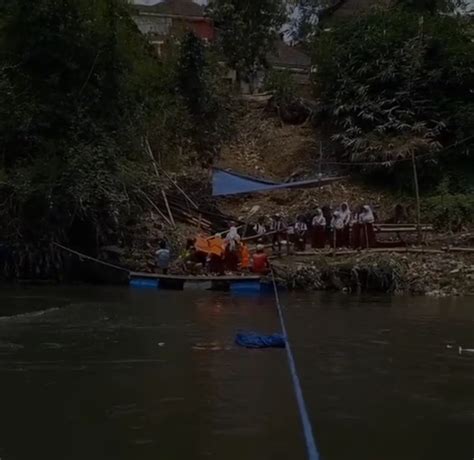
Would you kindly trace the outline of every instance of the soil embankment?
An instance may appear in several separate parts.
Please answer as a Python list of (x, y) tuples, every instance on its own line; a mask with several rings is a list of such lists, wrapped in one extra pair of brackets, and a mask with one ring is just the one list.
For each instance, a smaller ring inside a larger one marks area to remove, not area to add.
[[(381, 252), (362, 251), (334, 257), (330, 254), (299, 257), (283, 257), (274, 261), (279, 280), (290, 288), (318, 290), (332, 289), (347, 292), (374, 291), (390, 293), (441, 296), (474, 294), (474, 253), (465, 253), (441, 251), (442, 247), (449, 245), (471, 246), (473, 241), (472, 234), (466, 234), (465, 238), (433, 232), (426, 235), (425, 244), (412, 252), (385, 251)], [(298, 126), (282, 124), (278, 117), (269, 113), (267, 108), (257, 104), (249, 104), (247, 112), (241, 118), (238, 124), (238, 135), (231, 143), (223, 148), (219, 166), (257, 177), (267, 178), (282, 182), (293, 179), (314, 178), (319, 172), (330, 175), (346, 173), (324, 167), (324, 159), (330, 160), (323, 144), (323, 165), (319, 164), (321, 157), (320, 142), (317, 131), (308, 124)], [(335, 208), (343, 201), (354, 207), (367, 202), (375, 209), (379, 221), (386, 221), (394, 217), (394, 207), (400, 202), (408, 212), (407, 218), (410, 223), (415, 222), (413, 199), (392, 194), (388, 191), (362, 184), (354, 177), (348, 176), (347, 180), (318, 189), (283, 191), (258, 194), (242, 197), (222, 199), (218, 205), (224, 213), (245, 219), (250, 210), (258, 209), (251, 219), (255, 220), (261, 216), (266, 218), (278, 212), (291, 221), (301, 214), (310, 214), (318, 206), (328, 205)], [(407, 248), (415, 247), (416, 234), (406, 234), (401, 245)], [(397, 241), (398, 235), (386, 235), (384, 240)]]

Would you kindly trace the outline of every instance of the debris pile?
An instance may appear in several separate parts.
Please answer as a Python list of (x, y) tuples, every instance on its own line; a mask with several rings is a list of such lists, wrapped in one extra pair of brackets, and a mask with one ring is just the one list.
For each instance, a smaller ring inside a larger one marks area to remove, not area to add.
[(379, 292), (400, 295), (406, 294), (438, 296), (474, 295), (474, 254), (441, 254), (437, 255), (405, 254), (390, 253), (386, 254), (367, 254), (361, 253), (360, 255), (331, 259), (321, 257), (302, 263), (296, 260), (275, 263), (275, 272), (280, 283), (291, 289), (320, 290), (335, 290), (348, 293)]
[(428, 257), (418, 257), (414, 259), (409, 259), (405, 261), (408, 267), (406, 277), (409, 283), (409, 293), (439, 297), (465, 295), (474, 295), (474, 255), (468, 255), (450, 254), (448, 255), (436, 255)]

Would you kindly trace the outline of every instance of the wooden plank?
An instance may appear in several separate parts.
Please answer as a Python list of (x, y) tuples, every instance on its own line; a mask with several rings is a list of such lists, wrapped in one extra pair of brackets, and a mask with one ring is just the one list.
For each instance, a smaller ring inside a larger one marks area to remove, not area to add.
[(432, 249), (416, 248), (409, 248), (402, 247), (398, 248), (374, 248), (359, 250), (349, 250), (337, 251), (335, 254), (331, 251), (326, 250), (322, 251), (313, 251), (295, 252), (294, 255), (302, 257), (315, 256), (330, 256), (334, 255), (339, 256), (360, 254), (360, 255), (372, 253), (405, 253), (428, 254), (443, 254), (446, 252), (443, 250)]
[(209, 276), (202, 275), (198, 276), (194, 275), (167, 275), (150, 273), (130, 272), (130, 279), (141, 278), (149, 279), (178, 280), (194, 282), (219, 281), (232, 281), (236, 282), (251, 281), (257, 281), (261, 280), (261, 277), (257, 275), (237, 275)]
[[(414, 227), (416, 230), (417, 225), (415, 222), (414, 224), (408, 223), (397, 223), (399, 224), (383, 223), (381, 223), (383, 222), (374, 224), (375, 226), (382, 227), (392, 228), (403, 227)], [(433, 225), (431, 224), (421, 224), (422, 227), (431, 227), (432, 229)]]
[[(375, 226), (375, 231), (378, 233), (411, 233), (416, 232), (418, 231), (416, 227), (407, 227), (387, 228), (379, 226)], [(420, 229), (424, 232), (432, 232), (434, 228), (430, 227), (423, 227)]]

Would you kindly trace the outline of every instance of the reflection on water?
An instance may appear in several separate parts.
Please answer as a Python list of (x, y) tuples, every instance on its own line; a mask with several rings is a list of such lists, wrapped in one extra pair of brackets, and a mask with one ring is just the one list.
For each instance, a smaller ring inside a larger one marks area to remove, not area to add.
[[(251, 298), (204, 292), (179, 293), (108, 288), (59, 288), (11, 290), (3, 288), (0, 294), (0, 456), (1, 460), (52, 459), (121, 459), (134, 460), (163, 459), (262, 460), (305, 459), (305, 450), (284, 350), (242, 350), (233, 345), (234, 334), (240, 329), (279, 332), (279, 324), (272, 297)], [(316, 437), (324, 460), (471, 459), (474, 455), (474, 355), (458, 355), (457, 346), (474, 347), (474, 311), (467, 299), (378, 298), (307, 294), (284, 296), (287, 324)]]

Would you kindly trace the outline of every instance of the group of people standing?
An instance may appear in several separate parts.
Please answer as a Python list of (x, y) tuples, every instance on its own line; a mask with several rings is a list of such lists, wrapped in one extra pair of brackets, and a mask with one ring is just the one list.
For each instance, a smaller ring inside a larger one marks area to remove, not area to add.
[(265, 224), (265, 219), (261, 218), (254, 228), (255, 233), (260, 236), (263, 243), (267, 235), (271, 235), (272, 249), (281, 253), (283, 243), (286, 242), (288, 253), (292, 245), (296, 251), (304, 251), (308, 243), (315, 249), (329, 247), (333, 248), (350, 247), (356, 249), (374, 247), (375, 243), (374, 223), (376, 219), (370, 205), (362, 205), (354, 213), (345, 201), (337, 209), (333, 210), (328, 206), (316, 207), (313, 215), (299, 216), (293, 224), (284, 222), (280, 214), (273, 215), (268, 228)]
[[(237, 227), (231, 223), (227, 232), (208, 238), (192, 238), (188, 240), (182, 260), (186, 270), (192, 273), (203, 271), (216, 274), (239, 271), (250, 271), (256, 273), (267, 273), (270, 268), (269, 259), (265, 252), (265, 244), (270, 242), (274, 253), (281, 254), (284, 245), (290, 255), (293, 247), (295, 251), (304, 251), (309, 243), (313, 249), (351, 247), (355, 249), (374, 247), (376, 243), (374, 229), (375, 217), (370, 205), (362, 205), (354, 213), (345, 201), (333, 211), (329, 206), (317, 207), (312, 215), (299, 215), (295, 223), (287, 223), (280, 214), (273, 215), (268, 224), (264, 216), (252, 227), (256, 236), (249, 238), (242, 238)], [(167, 242), (160, 227), (159, 247), (155, 254), (156, 267), (161, 273), (167, 274), (170, 262), (170, 253)], [(244, 240), (257, 239), (256, 250), (251, 251)], [(247, 225), (242, 233), (246, 234)], [(203, 244), (198, 244), (199, 239)]]

